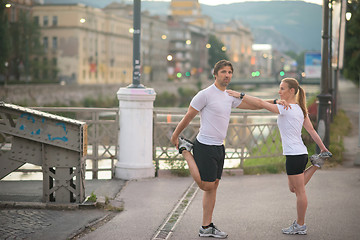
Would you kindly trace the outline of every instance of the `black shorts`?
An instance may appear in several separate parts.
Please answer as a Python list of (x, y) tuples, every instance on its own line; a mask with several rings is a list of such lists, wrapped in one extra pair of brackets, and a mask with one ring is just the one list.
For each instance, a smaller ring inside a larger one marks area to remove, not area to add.
[(305, 169), (308, 162), (308, 154), (303, 154), (301, 155), (286, 155), (286, 167), (287, 175), (295, 175), (303, 173)]
[(199, 171), (202, 181), (213, 182), (217, 179), (221, 179), (224, 164), (225, 154), (225, 150), (224, 145), (207, 145), (201, 143), (196, 139), (194, 143), (193, 150), (193, 155)]

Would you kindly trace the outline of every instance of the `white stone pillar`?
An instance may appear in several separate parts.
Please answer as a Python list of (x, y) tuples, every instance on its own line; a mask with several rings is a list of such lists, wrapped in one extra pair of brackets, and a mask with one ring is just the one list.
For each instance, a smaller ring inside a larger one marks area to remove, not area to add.
[(153, 104), (156, 94), (152, 88), (120, 88), (117, 94), (119, 101), (119, 122), (120, 126), (118, 144), (119, 144), (118, 159), (115, 170), (115, 177), (126, 180), (154, 177), (155, 175), (155, 171), (153, 163), (152, 149), (153, 141)]

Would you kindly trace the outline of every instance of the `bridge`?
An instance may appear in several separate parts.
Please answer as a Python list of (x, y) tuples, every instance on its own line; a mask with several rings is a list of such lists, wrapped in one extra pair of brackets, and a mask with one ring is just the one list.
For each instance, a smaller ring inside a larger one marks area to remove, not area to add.
[[(242, 85), (277, 85), (280, 83), (281, 79), (279, 77), (279, 79), (272, 77), (265, 78), (259, 77), (255, 77), (251, 78), (232, 78), (230, 85), (231, 88), (231, 86)], [(311, 79), (304, 78), (300, 79), (296, 79), (298, 80), (300, 84), (305, 84), (316, 85), (320, 84), (320, 79), (315, 78)]]
[(43, 179), (43, 201), (47, 202), (68, 203), (73, 202), (82, 203), (85, 197), (84, 187), (85, 171), (86, 140), (87, 130), (86, 124), (83, 122), (50, 114), (11, 104), (0, 102), (0, 179), (1, 179), (25, 164), (30, 163), (42, 167)]

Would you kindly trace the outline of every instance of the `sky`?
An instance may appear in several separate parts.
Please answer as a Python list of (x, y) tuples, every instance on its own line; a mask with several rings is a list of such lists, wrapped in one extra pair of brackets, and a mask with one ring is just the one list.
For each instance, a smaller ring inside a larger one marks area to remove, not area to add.
[[(199, 3), (208, 5), (212, 5), (227, 4), (239, 2), (252, 1), (267, 1), (265, 0), (199, 0)], [(303, 0), (306, 2), (312, 3), (320, 5), (322, 5), (323, 0)], [(157, 1), (172, 1), (170, 0), (154, 0)], [(267, 0), (270, 1), (272, 0)], [(287, 0), (282, 0), (285, 1)]]

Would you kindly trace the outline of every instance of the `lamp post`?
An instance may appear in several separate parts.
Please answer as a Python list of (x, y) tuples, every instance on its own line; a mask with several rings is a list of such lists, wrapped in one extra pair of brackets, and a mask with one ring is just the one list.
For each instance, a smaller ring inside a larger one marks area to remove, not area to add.
[[(329, 0), (323, 0), (323, 14), (322, 37), (322, 52), (321, 67), (322, 65), (321, 72), (321, 93), (317, 96), (319, 100), (317, 130), (319, 135), (326, 147), (329, 147), (330, 141), (330, 123), (331, 103), (332, 97), (329, 91)], [(321, 151), (317, 146), (317, 152)]]
[(130, 88), (144, 88), (144, 87), (140, 82), (140, 75), (141, 77), (140, 70), (140, 55), (141, 25), (141, 0), (134, 0), (133, 11), (133, 27), (134, 31), (133, 34), (133, 79), (132, 84), (127, 87)]
[(135, 179), (146, 178), (155, 176), (155, 169), (153, 163), (153, 104), (156, 94), (153, 88), (145, 88), (140, 82), (140, 4), (141, 0), (134, 0), (134, 24), (133, 47), (133, 83), (127, 87), (119, 89), (117, 93), (119, 101), (119, 124), (120, 128), (119, 132), (118, 149), (118, 162), (116, 163), (115, 176), (117, 178), (128, 180)]

